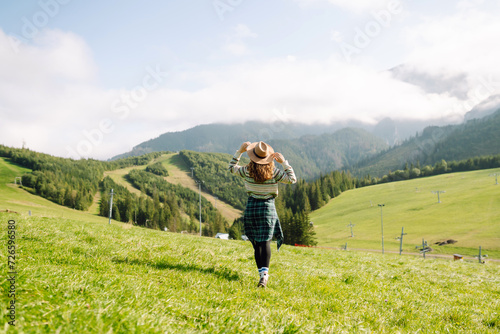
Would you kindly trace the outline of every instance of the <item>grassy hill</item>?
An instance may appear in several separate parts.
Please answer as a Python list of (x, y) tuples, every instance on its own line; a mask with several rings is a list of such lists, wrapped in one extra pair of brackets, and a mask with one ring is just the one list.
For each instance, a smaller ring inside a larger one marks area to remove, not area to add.
[[(404, 252), (415, 252), (415, 245), (421, 244), (423, 238), (429, 242), (436, 253), (461, 253), (469, 255), (476, 255), (480, 245), (490, 257), (500, 258), (500, 185), (495, 185), (495, 179), (489, 175), (500, 171), (497, 169), (449, 174), (373, 186), (347, 191), (310, 215), (310, 218), (314, 223), (319, 245), (339, 247), (347, 242), (349, 248), (381, 249), (381, 210), (378, 204), (385, 204), (383, 211), (384, 236), (385, 250), (399, 251), (399, 241), (394, 238), (400, 236), (402, 226), (408, 235), (404, 236)], [(433, 243), (453, 239), (459, 241), (453, 245), (437, 246)], [(356, 237), (350, 239), (350, 229), (346, 226), (351, 222), (356, 225), (353, 230)], [(430, 191), (441, 190), (447, 192), (440, 195), (441, 203), (437, 203), (437, 196)]]
[[(23, 215), (0, 213), (0, 220), (5, 228), (8, 219), (15, 219), (17, 227), (17, 320), (15, 328), (2, 326), (1, 333), (112, 333), (244, 333), (271, 332), (275, 333), (387, 332), (471, 332), (492, 333), (500, 331), (500, 281), (500, 266), (494, 265), (396, 256), (283, 246), (282, 251), (273, 253), (270, 282), (267, 289), (256, 288), (257, 278), (251, 247), (248, 242), (220, 240), (151, 230), (137, 227), (123, 228), (126, 224), (110, 224), (60, 218), (27, 217)], [(7, 291), (9, 287), (6, 275), (1, 275), (0, 284), (2, 305), (8, 304)], [(5, 246), (7, 241), (6, 228), (0, 234), (0, 242)], [(7, 272), (5, 259), (0, 262), (2, 272)], [(6, 320), (7, 310), (1, 307), (0, 316)]]
[[(158, 163), (162, 164), (172, 173), (163, 179), (174, 185), (194, 191), (197, 198), (198, 188), (191, 177), (191, 173), (185, 162), (176, 153), (163, 153), (159, 152), (149, 160), (138, 158), (141, 163), (135, 164), (125, 164), (126, 167), (119, 167), (124, 164), (112, 162), (108, 163), (102, 162), (87, 161), (90, 165), (91, 163), (104, 165), (108, 169), (96, 167), (93, 171), (97, 176), (97, 181), (103, 177), (109, 177), (115, 184), (125, 187), (125, 190), (139, 197), (143, 195), (139, 189), (133, 186), (127, 176), (127, 174), (134, 170), (144, 171), (148, 166)], [(13, 163), (11, 158), (1, 158), (0, 170), (3, 182), (0, 187), (7, 186), (6, 191), (16, 191), (20, 193), (27, 193), (18, 188), (13, 184), (14, 178), (26, 175), (32, 175), (31, 170), (26, 168), (22, 168), (17, 164)], [(210, 202), (212, 206), (216, 205), (218, 210), (228, 222), (232, 223), (237, 218), (241, 217), (241, 211), (234, 208), (219, 198), (218, 200), (213, 196), (202, 189), (202, 202), (206, 203)], [(96, 189), (88, 192), (91, 198), (88, 209), (84, 209), (87, 213), (96, 214), (102, 213), (102, 209), (99, 204), (101, 200), (101, 190)], [(72, 179), (82, 178), (81, 183), (85, 183), (89, 180), (79, 174), (77, 163), (84, 164), (85, 160), (75, 162), (74, 168), (69, 171), (74, 174)], [(39, 205), (34, 203), (42, 198), (34, 196), (35, 202), (29, 202), (23, 201), (27, 205), (22, 206), (22, 210), (27, 211), (33, 209)], [(6, 206), (4, 210), (8, 209), (16, 211), (12, 204), (18, 204), (22, 202), (10, 199), (10, 204)], [(52, 196), (52, 200), (60, 205), (59, 198), (70, 192), (70, 189), (59, 196)], [(55, 189), (67, 186), (64, 182), (55, 186), (53, 184), (51, 189)], [(60, 179), (49, 173), (48, 179), (52, 181)], [(181, 213), (183, 218), (188, 220), (191, 218), (183, 211)], [(37, 154), (48, 160), (54, 157)], [(73, 190), (73, 193), (88, 193), (85, 190), (81, 191)], [(36, 186), (40, 188), (47, 189), (39, 186), (37, 182), (30, 186)], [(70, 164), (74, 161), (64, 160), (65, 163)], [(20, 151), (15, 153), (23, 154), (27, 152)], [(224, 159), (226, 165), (229, 158)], [(197, 205), (197, 201), (189, 204)], [(109, 196), (103, 199), (109, 201)], [(185, 210), (185, 204), (181, 209)], [(55, 164), (61, 162), (57, 160)], [(32, 194), (36, 193), (33, 189)], [(39, 173), (38, 170), (33, 173)]]
[[(16, 221), (16, 307), (16, 328), (1, 326), (0, 333), (87, 333), (114, 333), (214, 332), (219, 333), (276, 332), (280, 333), (323, 332), (396, 332), (437, 331), (494, 333), (500, 331), (500, 317), (497, 311), (500, 306), (500, 266), (490, 263), (464, 262), (385, 255), (285, 246), (279, 252), (273, 251), (269, 286), (265, 289), (256, 288), (257, 278), (251, 245), (247, 242), (223, 240), (157, 231), (108, 220), (90, 213), (66, 208), (29, 193), (11, 184), (15, 178), (27, 170), (0, 158), (0, 211), (8, 209), (19, 213), (0, 212), (0, 221), (4, 227), (0, 233), (1, 248), (5, 251), (7, 243), (7, 220)], [(485, 171), (452, 175), (459, 180), (476, 179), (476, 188), (492, 186), (494, 180)], [(10, 285), (5, 274), (0, 279), (0, 297), (2, 305), (7, 305)], [(326, 207), (357, 192), (377, 187), (368, 187), (344, 193)], [(8, 273), (6, 253), (1, 251), (0, 271)], [(389, 201), (389, 187), (385, 190), (387, 210), (397, 202), (395, 196)], [(488, 204), (498, 208), (497, 198), (485, 191)], [(442, 207), (453, 193), (451, 186), (442, 197)], [(381, 185), (398, 188), (406, 182)], [(2, 306), (0, 316), (6, 320), (7, 310)], [(371, 208), (371, 213), (378, 217), (376, 209)], [(429, 194), (429, 202), (435, 202), (435, 198)], [(499, 235), (493, 228), (488, 234)], [(392, 218), (386, 216), (388, 227)], [(413, 191), (415, 185), (406, 184)], [(426, 186), (440, 186), (436, 183)]]
[(10, 162), (10, 159), (4, 158), (0, 158), (0, 211), (4, 211), (8, 210), (18, 212), (26, 216), (30, 210), (34, 216), (55, 217), (76, 219), (94, 222), (107, 222), (106, 218), (98, 216), (94, 213), (71, 209), (54, 203), (39, 196), (31, 194), (15, 185), (14, 181), (16, 177), (20, 177), (24, 174), (30, 172), (30, 170), (19, 166)]
[[(181, 185), (196, 192), (199, 191), (198, 187), (191, 175), (191, 171), (184, 161), (180, 157), (178, 153), (169, 153), (171, 154), (166, 154), (154, 160), (151, 164), (158, 162), (164, 165), (169, 172), (169, 175), (164, 179), (173, 184)], [(219, 199), (218, 200), (211, 194), (202, 189), (202, 196), (212, 203), (230, 223), (241, 216), (241, 211), (224, 202)], [(105, 172), (105, 176), (109, 176), (117, 183), (127, 188), (130, 192), (140, 196), (141, 191), (131, 185), (129, 181), (126, 179), (126, 175), (133, 169), (143, 170), (148, 166), (144, 165), (145, 166), (136, 166)]]

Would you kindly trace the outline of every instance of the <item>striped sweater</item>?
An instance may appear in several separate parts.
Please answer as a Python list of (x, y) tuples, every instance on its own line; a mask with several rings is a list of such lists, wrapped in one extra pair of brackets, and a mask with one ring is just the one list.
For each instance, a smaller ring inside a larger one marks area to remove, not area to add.
[(277, 197), (278, 193), (278, 182), (292, 184), (296, 182), (296, 177), (292, 167), (288, 163), (288, 161), (284, 161), (282, 164), (284, 167), (284, 172), (275, 167), (272, 178), (261, 183), (256, 182), (249, 174), (246, 166), (239, 166), (238, 163), (242, 154), (237, 151), (230, 162), (228, 168), (231, 173), (238, 175), (244, 178), (245, 187), (248, 195), (258, 199), (267, 199)]

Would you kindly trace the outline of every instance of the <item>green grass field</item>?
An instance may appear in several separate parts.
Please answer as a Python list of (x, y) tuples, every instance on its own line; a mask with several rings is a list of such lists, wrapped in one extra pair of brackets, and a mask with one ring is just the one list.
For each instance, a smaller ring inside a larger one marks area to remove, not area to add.
[[(347, 191), (331, 201), (325, 206), (310, 215), (316, 229), (319, 245), (337, 247), (348, 242), (348, 248), (373, 249), (381, 250), (381, 209), (377, 204), (383, 204), (384, 247), (386, 251), (399, 251), (399, 241), (394, 238), (399, 236), (403, 226), (405, 231), (403, 252), (415, 252), (415, 246), (422, 243), (422, 237), (429, 242), (435, 253), (477, 255), (479, 246), (491, 257), (500, 259), (500, 185), (495, 185), (495, 178), (489, 174), (500, 172), (496, 169), (449, 174), (400, 182), (389, 183)], [(457, 240), (457, 244), (440, 246), (432, 244), (449, 239)], [(440, 195), (441, 203), (437, 202), (437, 196), (430, 191), (441, 190), (447, 191)], [(354, 224), (354, 237), (350, 238), (350, 229), (347, 225), (351, 222)]]
[(406, 332), (449, 332), (494, 333), (500, 331), (500, 266), (496, 265), (399, 256), (284, 246), (279, 252), (273, 251), (270, 282), (266, 289), (256, 288), (258, 278), (249, 242), (220, 240), (137, 228), (124, 229), (120, 225), (56, 218), (26, 217), (15, 214), (0, 213), (2, 254), (0, 282), (2, 305), (0, 316), (6, 320), (9, 284), (6, 274), (6, 232), (8, 219), (16, 220), (17, 232), (16, 327), (2, 326), (0, 332), (5, 333), (269, 333)]
[[(248, 242), (222, 240), (150, 230), (108, 220), (90, 213), (65, 208), (27, 192), (12, 184), (15, 177), (27, 171), (0, 158), (0, 211), (11, 210), (19, 213), (0, 212), (0, 265), (1, 315), (0, 333), (249, 333), (270, 332), (274, 333), (401, 332), (453, 332), (494, 333), (500, 331), (500, 266), (495, 263), (460, 262), (393, 255), (283, 246), (280, 252), (273, 251), (269, 286), (265, 289), (256, 288), (258, 279), (251, 246)], [(16, 221), (16, 327), (8, 326), (6, 305), (12, 300), (7, 296), (11, 285), (7, 280), (7, 226), (10, 219)], [(388, 200), (394, 190), (404, 183), (380, 185), (386, 197), (387, 223), (391, 227), (390, 208), (399, 202), (397, 195)], [(344, 193), (321, 210), (337, 205), (354, 194), (376, 188), (371, 187)], [(424, 204), (423, 189), (417, 195), (423, 197), (411, 207), (437, 208), (433, 195), (427, 195), (429, 204)], [(359, 206), (361, 213), (366, 205), (366, 212), (379, 218), (377, 208), (369, 207), (368, 195)], [(448, 187), (439, 208), (446, 207), (452, 188)], [(348, 215), (354, 204), (346, 202), (343, 215)], [(410, 237), (413, 230), (405, 225)], [(349, 234), (347, 227), (340, 233)]]

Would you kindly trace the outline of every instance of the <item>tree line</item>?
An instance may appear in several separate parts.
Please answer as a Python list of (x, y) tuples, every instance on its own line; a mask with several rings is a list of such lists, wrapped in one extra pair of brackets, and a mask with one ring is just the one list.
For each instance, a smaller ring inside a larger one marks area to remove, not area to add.
[(415, 162), (405, 163), (404, 168), (393, 172), (391, 171), (387, 174), (381, 177), (372, 177), (369, 175), (364, 176), (366, 177), (356, 179), (356, 186), (361, 187), (383, 183), (399, 181), (449, 173), (470, 171), (495, 168), (500, 167), (500, 154), (497, 155), (484, 156), (455, 161), (448, 162), (443, 159), (433, 165), (426, 165), (422, 167), (419, 161)]
[[(165, 179), (149, 172), (138, 170), (132, 170), (126, 176), (127, 180), (136, 188), (153, 199), (154, 203), (163, 203), (172, 204), (188, 215), (190, 223), (195, 221), (199, 214), (199, 202), (200, 198), (198, 193), (185, 187), (167, 182)], [(218, 210), (214, 208), (210, 202), (201, 196), (201, 218), (204, 223), (202, 234), (208, 236), (213, 236), (219, 232), (226, 232), (229, 227), (227, 220), (222, 216)], [(187, 231), (193, 232), (191, 228)], [(178, 231), (177, 227), (175, 230)]]
[[(93, 202), (95, 194), (100, 190), (101, 196), (99, 215), (107, 217), (109, 213), (110, 190), (114, 190), (113, 205), (113, 219), (124, 222), (133, 222), (140, 226), (177, 232), (184, 231), (195, 233), (199, 232), (198, 207), (199, 195), (195, 192), (182, 186), (169, 183), (162, 177), (169, 173), (161, 163), (150, 163), (166, 152), (156, 152), (137, 157), (131, 157), (110, 162), (88, 159), (74, 160), (55, 157), (25, 149), (15, 149), (0, 145), (0, 156), (9, 158), (15, 163), (33, 170), (21, 177), (25, 189), (59, 204), (80, 210), (86, 210)], [(419, 161), (406, 163), (403, 169), (391, 172), (379, 178), (368, 175), (364, 177), (354, 177), (347, 171), (334, 171), (323, 175), (312, 181), (299, 180), (295, 185), (280, 185), (276, 205), (287, 244), (315, 245), (316, 241), (314, 227), (309, 220), (309, 213), (323, 206), (346, 190), (387, 182), (391, 182), (448, 173), (500, 167), (500, 155), (495, 155), (448, 162), (442, 160), (432, 165), (421, 166)], [(244, 209), (247, 198), (242, 179), (228, 172), (227, 167), (232, 155), (180, 151), (180, 155), (189, 166), (193, 167), (194, 178), (205, 181), (203, 186), (207, 191), (238, 208)], [(219, 232), (228, 232), (233, 236), (239, 237), (244, 231), (241, 219), (234, 221), (230, 229), (228, 223), (214, 207), (202, 196), (202, 207), (203, 235), (212, 236)], [(149, 165), (145, 170), (133, 170), (125, 177), (133, 186), (141, 191), (141, 196), (137, 196), (108, 177), (102, 178), (105, 171), (138, 165)]]
[[(243, 210), (246, 204), (246, 194), (243, 179), (227, 171), (228, 163), (232, 157), (230, 154), (220, 153), (204, 153), (184, 150), (179, 152), (180, 156), (189, 167), (193, 169), (193, 174), (194, 178), (203, 181), (202, 187), (209, 193), (219, 198), (225, 202), (238, 209)], [(248, 158), (242, 157), (241, 163), (245, 165), (249, 162)]]
[(161, 202), (157, 193), (152, 198), (143, 194), (139, 196), (132, 193), (126, 188), (116, 183), (108, 176), (101, 181), (101, 200), (100, 204), (99, 215), (106, 217), (109, 216), (111, 189), (113, 189), (113, 198), (112, 219), (126, 223), (132, 222), (136, 225), (154, 229), (165, 230), (176, 232), (186, 231), (192, 233), (198, 232), (199, 228), (193, 219), (183, 218), (176, 198), (170, 197), (164, 197)]
[(26, 174), (22, 176), (22, 183), (25, 188), (35, 194), (43, 197), (58, 204), (79, 210), (87, 210), (93, 202), (95, 194), (99, 191), (99, 184), (105, 171), (113, 170), (127, 167), (147, 164), (166, 152), (154, 152), (138, 157), (131, 157), (110, 162), (101, 161), (90, 159), (84, 159), (76, 160), (56, 157), (46, 154), (35, 152), (28, 149), (20, 149), (12, 148), (0, 145), (0, 156), (9, 158), (13, 162), (21, 166), (31, 169), (32, 173)]

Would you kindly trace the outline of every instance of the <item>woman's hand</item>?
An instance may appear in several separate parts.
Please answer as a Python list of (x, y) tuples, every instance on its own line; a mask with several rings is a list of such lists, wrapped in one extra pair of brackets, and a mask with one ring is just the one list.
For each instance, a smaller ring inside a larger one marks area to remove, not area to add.
[(285, 160), (284, 156), (280, 153), (276, 152), (272, 155), (274, 155), (274, 159), (279, 163), (283, 163)]
[(246, 152), (247, 148), (251, 143), (249, 142), (244, 142), (241, 146), (239, 150), (238, 151), (239, 153), (243, 153)]

